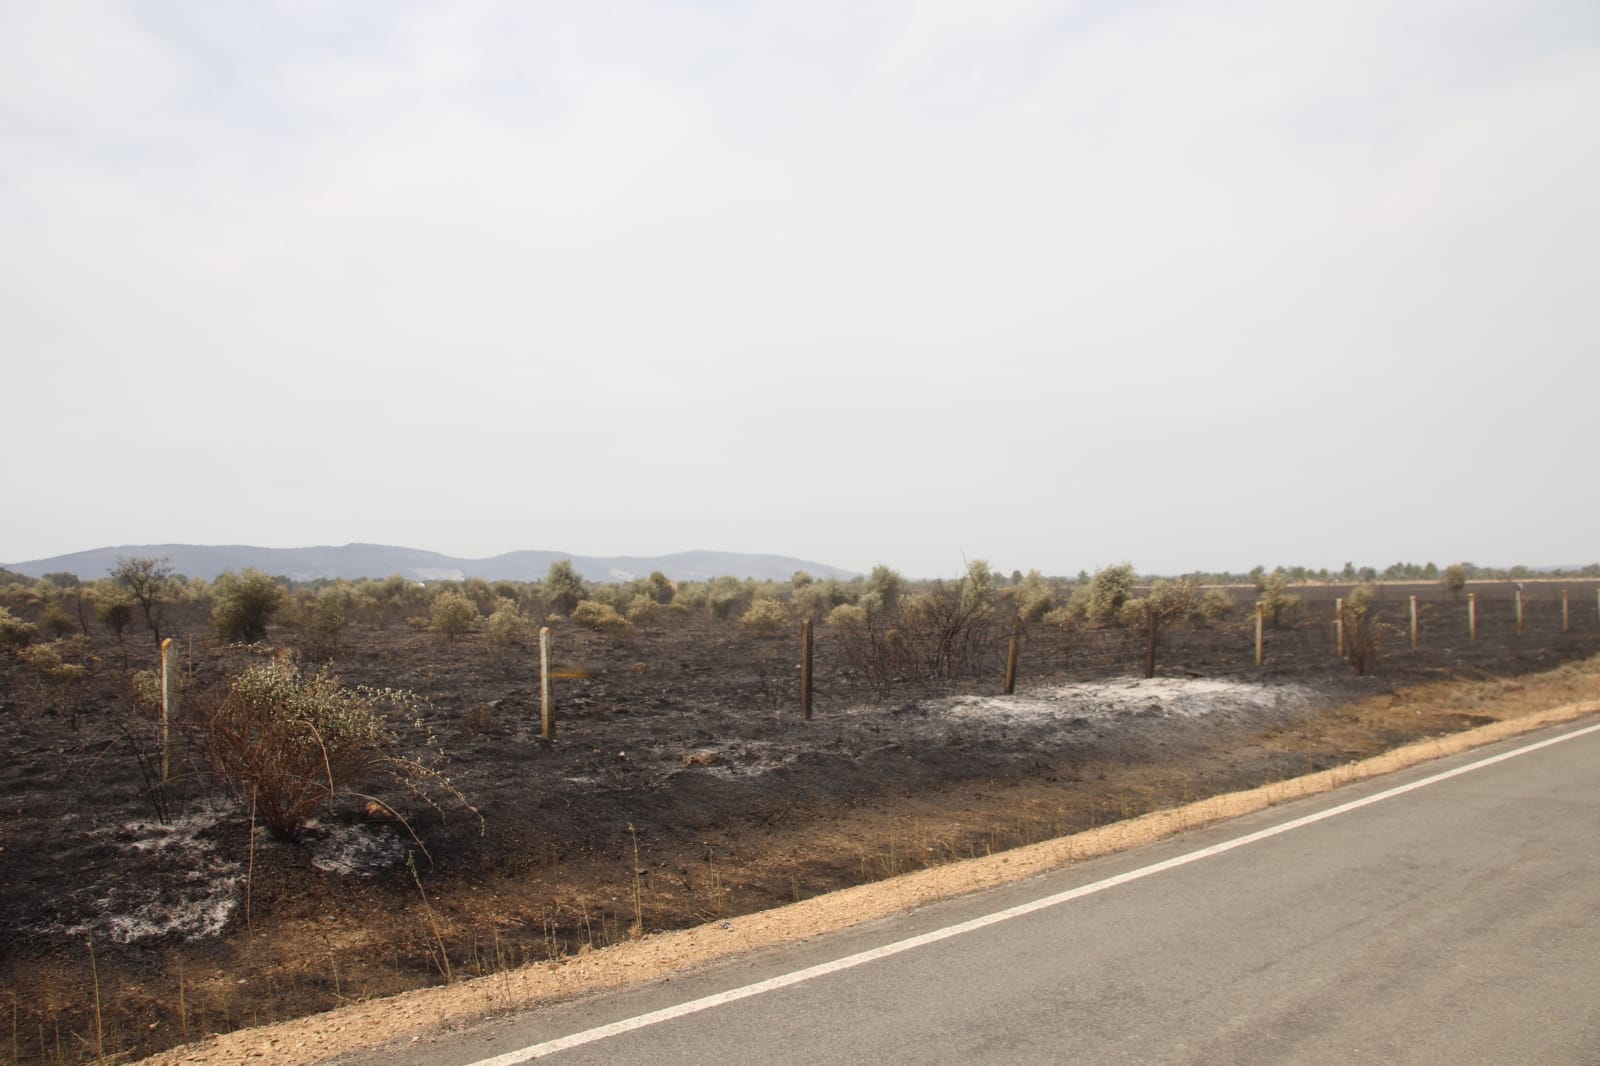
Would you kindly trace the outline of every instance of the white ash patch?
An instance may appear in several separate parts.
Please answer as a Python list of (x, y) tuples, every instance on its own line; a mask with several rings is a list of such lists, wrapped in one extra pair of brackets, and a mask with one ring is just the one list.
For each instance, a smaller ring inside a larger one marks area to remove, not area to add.
[(1076, 682), (1032, 690), (1012, 696), (960, 696), (928, 702), (930, 713), (958, 717), (980, 716), (1023, 723), (1073, 718), (1112, 719), (1129, 714), (1188, 718), (1227, 714), (1243, 710), (1271, 710), (1312, 702), (1315, 692), (1307, 686), (1207, 678), (1119, 678), (1106, 681)]
[(155, 854), (165, 875), (147, 880), (127, 876), (110, 885), (90, 885), (71, 895), (78, 911), (92, 916), (60, 930), (71, 935), (85, 935), (122, 944), (173, 934), (192, 940), (219, 934), (237, 909), (242, 878), (239, 864), (219, 858), (212, 843), (200, 835), (217, 824), (221, 816), (210, 813), (185, 817), (168, 824), (136, 822), (98, 832), (131, 853)]
[(737, 778), (759, 775), (796, 761), (796, 752), (792, 743), (757, 740), (743, 740), (737, 743), (721, 747), (707, 747), (698, 750), (715, 754), (716, 760), (708, 764), (697, 765), (693, 769), (718, 778)]
[(311, 866), (319, 870), (339, 875), (370, 875), (395, 864), (403, 859), (406, 847), (396, 834), (386, 827), (372, 828), (360, 825), (333, 825), (320, 828), (316, 835), (307, 840)]

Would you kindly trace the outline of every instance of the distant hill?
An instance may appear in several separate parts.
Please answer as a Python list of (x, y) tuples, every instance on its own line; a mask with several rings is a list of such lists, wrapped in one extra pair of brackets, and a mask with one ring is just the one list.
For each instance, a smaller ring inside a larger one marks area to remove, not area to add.
[(627, 581), (659, 570), (671, 580), (706, 580), (719, 576), (787, 581), (796, 570), (804, 570), (819, 578), (857, 576), (852, 572), (824, 564), (785, 556), (697, 550), (656, 557), (591, 557), (556, 551), (524, 550), (482, 559), (464, 559), (419, 549), (369, 544), (281, 549), (238, 545), (218, 546), (169, 544), (108, 547), (18, 563), (0, 564), (0, 568), (36, 578), (48, 573), (69, 572), (87, 580), (109, 575), (119, 556), (167, 558), (177, 574), (213, 580), (225, 571), (249, 568), (293, 580), (383, 578), (396, 573), (418, 581), (482, 578), (489, 580), (536, 581), (544, 578), (552, 562), (568, 559), (585, 580), (597, 582)]

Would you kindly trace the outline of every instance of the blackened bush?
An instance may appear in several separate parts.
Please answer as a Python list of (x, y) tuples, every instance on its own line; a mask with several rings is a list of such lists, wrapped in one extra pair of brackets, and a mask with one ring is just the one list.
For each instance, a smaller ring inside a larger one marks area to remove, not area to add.
[(218, 773), (240, 804), (257, 810), (274, 837), (298, 840), (312, 816), (342, 795), (357, 795), (375, 779), (384, 778), (425, 799), (441, 791), (462, 803), (466, 802), (434, 766), (398, 754), (396, 737), (385, 720), (384, 707), (416, 716), (415, 697), (405, 691), (345, 687), (325, 669), (307, 677), (291, 657), (282, 654), (270, 661), (249, 666), (231, 679), (225, 695), (204, 716), (204, 739)]

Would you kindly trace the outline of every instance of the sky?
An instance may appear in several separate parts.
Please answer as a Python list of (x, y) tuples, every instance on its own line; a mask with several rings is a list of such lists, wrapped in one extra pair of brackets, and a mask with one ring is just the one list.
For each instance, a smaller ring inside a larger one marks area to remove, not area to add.
[(1062, 575), (1128, 560), (1144, 573), (1424, 561), (1551, 565), (1600, 561), (1600, 495), (1593, 488), (1600, 351), (1600, 4), (1533, 0), (967, 2), (359, 2), (6, 0), (0, 12), (0, 561), (16, 562), (109, 545), (387, 543), (477, 558), (522, 549), (647, 556), (696, 549), (785, 554), (860, 571), (884, 562), (913, 577), (954, 576), (968, 559)]

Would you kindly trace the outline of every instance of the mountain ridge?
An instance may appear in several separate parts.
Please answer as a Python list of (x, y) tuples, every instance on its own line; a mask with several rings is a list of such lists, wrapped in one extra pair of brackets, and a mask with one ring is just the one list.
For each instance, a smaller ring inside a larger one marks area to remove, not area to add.
[(288, 548), (270, 548), (248, 545), (204, 545), (178, 544), (110, 546), (15, 563), (0, 564), (1, 568), (36, 579), (47, 573), (68, 572), (87, 580), (109, 575), (119, 557), (166, 558), (176, 574), (213, 580), (228, 569), (236, 572), (248, 567), (292, 580), (384, 578), (394, 574), (420, 581), (478, 578), (489, 580), (535, 581), (544, 578), (551, 563), (567, 559), (586, 581), (609, 582), (632, 580), (658, 570), (671, 580), (706, 580), (720, 576), (787, 581), (797, 569), (819, 578), (857, 576), (854, 572), (818, 562), (775, 554), (726, 552), (698, 549), (658, 556), (589, 556), (549, 550), (523, 549), (480, 559), (451, 556), (424, 549), (366, 543)]

